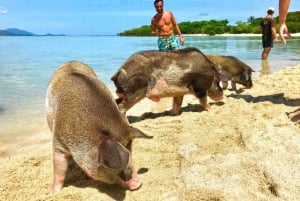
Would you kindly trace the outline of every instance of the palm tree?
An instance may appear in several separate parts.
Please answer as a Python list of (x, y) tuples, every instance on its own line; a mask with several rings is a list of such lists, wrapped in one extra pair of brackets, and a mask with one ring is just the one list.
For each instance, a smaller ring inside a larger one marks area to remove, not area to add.
[(247, 21), (248, 24), (252, 25), (254, 23), (255, 17), (254, 16), (250, 16)]

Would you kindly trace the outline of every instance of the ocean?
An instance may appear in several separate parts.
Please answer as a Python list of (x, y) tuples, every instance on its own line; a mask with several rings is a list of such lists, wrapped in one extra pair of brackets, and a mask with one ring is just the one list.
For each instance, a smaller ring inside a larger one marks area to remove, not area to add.
[[(157, 37), (131, 37), (109, 36), (55, 36), (9, 37), (1, 36), (0, 42), (0, 145), (17, 141), (21, 141), (25, 138), (46, 130), (47, 128), (44, 104), (47, 87), (50, 78), (57, 67), (69, 61), (74, 60), (80, 61), (87, 64), (93, 68), (97, 75), (111, 90), (114, 94), (115, 88), (110, 78), (131, 54), (139, 51), (157, 49), (156, 41)], [(206, 54), (212, 54), (231, 55), (238, 58), (252, 67), (255, 71), (254, 78), (261, 75), (262, 64), (260, 59), (262, 50), (260, 37), (256, 36), (185, 36), (185, 47), (196, 47)], [(293, 38), (288, 41), (287, 45), (276, 44), (269, 55), (268, 64), (270, 72), (275, 72), (283, 68), (293, 66), (300, 64), (300, 38)]]

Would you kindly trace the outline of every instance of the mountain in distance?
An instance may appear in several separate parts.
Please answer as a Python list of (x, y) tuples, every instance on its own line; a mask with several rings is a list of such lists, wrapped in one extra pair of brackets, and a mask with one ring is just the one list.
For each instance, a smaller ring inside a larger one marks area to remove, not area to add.
[(0, 36), (66, 36), (63, 34), (52, 34), (48, 33), (43, 35), (37, 35), (33, 33), (23, 30), (22, 30), (15, 28), (7, 28), (9, 29), (1, 30), (0, 31)]
[(5, 30), (3, 31), (5, 31), (9, 34), (11, 34), (17, 36), (34, 36), (35, 34), (22, 30), (15, 28), (9, 28)]

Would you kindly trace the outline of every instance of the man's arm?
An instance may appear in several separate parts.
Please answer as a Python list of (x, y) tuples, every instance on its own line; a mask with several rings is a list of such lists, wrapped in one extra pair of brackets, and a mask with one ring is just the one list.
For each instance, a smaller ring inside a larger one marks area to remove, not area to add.
[(287, 14), (288, 12), (289, 7), (290, 3), (290, 0), (279, 0), (279, 23), (280, 25), (284, 23), (285, 23)]
[(280, 25), (279, 33), (281, 40), (283, 44), (286, 44), (286, 40), (285, 39), (284, 34), (286, 34), (290, 37), (291, 36), (286, 25), (286, 19), (290, 3), (290, 0), (279, 0), (279, 27)]
[(274, 27), (271, 28), (272, 32), (272, 37), (275, 43), (279, 42), (278, 41), (276, 32), (276, 28)]
[(158, 28), (157, 27), (155, 23), (155, 19), (153, 18), (152, 18), (151, 23), (151, 35), (158, 36), (159, 34)]
[(175, 26), (176, 31), (180, 38), (180, 42), (182, 46), (184, 43), (184, 39), (180, 29), (178, 25), (172, 12), (170, 11), (171, 18), (173, 26)]

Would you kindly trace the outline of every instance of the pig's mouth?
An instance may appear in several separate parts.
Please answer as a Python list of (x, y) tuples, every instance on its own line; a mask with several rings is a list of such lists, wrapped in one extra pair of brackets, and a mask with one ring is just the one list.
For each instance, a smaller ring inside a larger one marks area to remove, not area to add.
[(220, 95), (209, 96), (211, 99), (215, 101), (219, 101), (223, 99), (223, 93), (218, 94)]
[(119, 176), (117, 176), (116, 182), (123, 187), (132, 191), (137, 190), (142, 186), (142, 184), (140, 180), (138, 179), (137, 174), (135, 170), (132, 170), (132, 171), (131, 175), (127, 176), (126, 176), (123, 174), (122, 174)]
[(247, 83), (246, 88), (249, 89), (253, 86), (252, 83)]
[(125, 97), (124, 93), (117, 93), (118, 98), (116, 99), (115, 100), (118, 105), (122, 103), (123, 101), (124, 99), (125, 101)]

